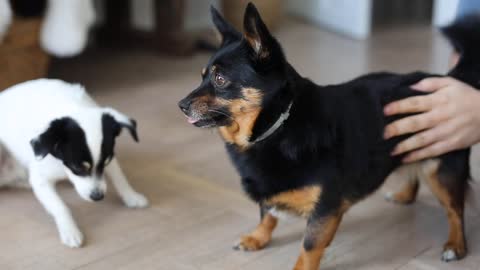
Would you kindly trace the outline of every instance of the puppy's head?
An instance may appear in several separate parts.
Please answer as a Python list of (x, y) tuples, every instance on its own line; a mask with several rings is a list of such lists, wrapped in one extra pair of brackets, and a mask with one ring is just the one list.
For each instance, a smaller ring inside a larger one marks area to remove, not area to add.
[(279, 44), (270, 33), (267, 28), (254, 5), (250, 3), (247, 7), (244, 18), (244, 33), (237, 32), (212, 6), (211, 12), (213, 21), (221, 37), (221, 47), (211, 58), (208, 63), (201, 71), (202, 81), (199, 87), (193, 91), (185, 98), (179, 102), (179, 107), (188, 118), (188, 122), (198, 127), (213, 127), (230, 126), (234, 124), (239, 126), (252, 124), (266, 103), (284, 87), (286, 81), (285, 76), (286, 61), (281, 48)]
[(42, 159), (49, 154), (62, 162), (66, 173), (69, 179), (73, 184), (78, 194), (84, 199), (90, 201), (98, 201), (103, 199), (106, 191), (106, 182), (104, 176), (104, 171), (114, 157), (114, 150), (115, 140), (123, 128), (127, 128), (135, 141), (138, 141), (136, 129), (136, 122), (115, 110), (109, 108), (105, 109), (95, 108), (83, 110), (70, 116), (53, 120), (49, 125), (46, 130), (37, 137), (31, 140), (31, 145), (37, 159)]

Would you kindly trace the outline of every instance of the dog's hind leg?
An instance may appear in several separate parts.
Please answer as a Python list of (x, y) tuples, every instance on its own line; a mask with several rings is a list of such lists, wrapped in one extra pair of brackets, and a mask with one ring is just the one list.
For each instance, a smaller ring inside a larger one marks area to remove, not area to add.
[(440, 160), (431, 160), (423, 162), (423, 176), (434, 194), (446, 210), (449, 226), (449, 234), (448, 241), (445, 243), (442, 255), (442, 260), (446, 262), (463, 258), (466, 254), (467, 250), (464, 229), (464, 204), (466, 183), (467, 179), (460, 179), (466, 176), (459, 173), (441, 169), (442, 165)]
[(402, 188), (398, 191), (394, 193), (395, 192), (387, 192), (385, 195), (386, 200), (396, 203), (403, 204), (409, 204), (413, 203), (416, 199), (418, 192), (419, 188), (418, 173), (418, 164), (412, 164), (410, 165), (406, 165), (401, 167), (394, 172), (391, 176), (393, 178), (402, 178), (406, 180), (406, 182)]
[(234, 247), (236, 250), (253, 251), (259, 250), (265, 247), (270, 241), (274, 230), (278, 222), (277, 218), (272, 215), (266, 207), (260, 206), (260, 214), (261, 220), (257, 227), (249, 234), (242, 236), (240, 240)]
[(126, 206), (130, 208), (143, 208), (148, 206), (148, 202), (147, 198), (133, 189), (122, 171), (118, 162), (115, 157), (111, 162), (105, 169), (106, 175), (109, 177), (118, 193), (121, 198)]

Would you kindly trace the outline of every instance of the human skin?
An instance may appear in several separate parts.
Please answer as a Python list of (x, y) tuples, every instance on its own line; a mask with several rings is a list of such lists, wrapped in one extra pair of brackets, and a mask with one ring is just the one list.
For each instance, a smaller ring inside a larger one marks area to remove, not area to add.
[(389, 104), (383, 109), (386, 116), (399, 114), (414, 113), (418, 114), (395, 121), (386, 127), (384, 133), (384, 138), (388, 139), (397, 136), (417, 132), (418, 133), (399, 143), (393, 151), (391, 155), (407, 154), (402, 161), (407, 162), (412, 162), (431, 157), (437, 156), (451, 151), (468, 147), (480, 141), (480, 91), (464, 83), (449, 77), (441, 78), (427, 78), (412, 86), (411, 89), (431, 93), (427, 95), (416, 96), (397, 101)]

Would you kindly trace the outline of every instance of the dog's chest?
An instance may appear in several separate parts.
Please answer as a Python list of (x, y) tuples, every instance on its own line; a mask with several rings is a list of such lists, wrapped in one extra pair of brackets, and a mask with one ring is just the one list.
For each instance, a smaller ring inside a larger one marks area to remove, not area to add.
[(298, 189), (282, 192), (272, 196), (264, 200), (263, 203), (266, 207), (273, 209), (277, 211), (284, 211), (292, 214), (297, 215), (304, 217), (310, 216), (318, 202), (320, 198), (322, 190), (320, 186), (310, 186)]

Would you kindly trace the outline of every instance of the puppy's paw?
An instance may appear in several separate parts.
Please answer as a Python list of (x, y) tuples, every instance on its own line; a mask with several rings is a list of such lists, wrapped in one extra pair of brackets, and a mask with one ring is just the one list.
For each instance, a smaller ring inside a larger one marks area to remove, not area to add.
[(136, 192), (132, 192), (127, 195), (124, 195), (123, 198), (124, 204), (129, 208), (144, 208), (148, 206), (149, 204), (148, 200), (145, 196), (141, 194)]
[(71, 248), (77, 248), (81, 247), (83, 243), (84, 237), (81, 231), (75, 226), (64, 226), (63, 228), (59, 228), (60, 237), (63, 244)]
[(235, 244), (234, 247), (235, 250), (250, 251), (256, 251), (260, 250), (264, 248), (268, 242), (269, 241), (263, 241), (254, 237), (249, 235), (246, 235), (241, 237), (240, 241)]
[(466, 249), (463, 247), (456, 247), (453, 245), (447, 243), (444, 248), (444, 250), (441, 257), (442, 261), (447, 262), (458, 260), (459, 260), (466, 256)]

